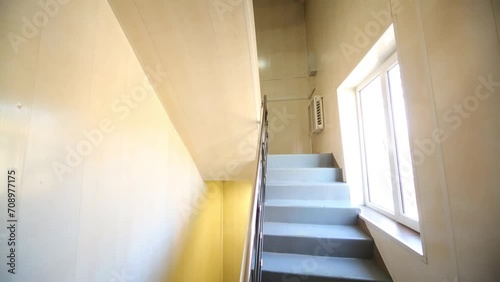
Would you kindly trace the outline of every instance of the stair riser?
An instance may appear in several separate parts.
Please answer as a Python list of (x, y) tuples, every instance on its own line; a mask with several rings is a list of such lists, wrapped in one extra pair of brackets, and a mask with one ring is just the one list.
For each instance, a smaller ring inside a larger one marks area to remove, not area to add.
[(265, 211), (265, 221), (270, 222), (299, 223), (314, 224), (337, 225), (356, 225), (358, 219), (359, 209), (355, 208), (318, 208), (296, 207), (286, 207), (266, 206)]
[(267, 174), (267, 181), (272, 182), (274, 181), (279, 182), (287, 181), (304, 182), (342, 182), (342, 173), (340, 169), (326, 168), (320, 169), (268, 169)]
[(334, 239), (314, 238), (308, 237), (296, 237), (274, 236), (266, 235), (264, 238), (264, 251), (276, 253), (288, 253), (319, 256), (338, 257), (346, 257), (364, 259), (371, 259), (373, 256), (373, 241), (371, 240)]
[[(311, 276), (297, 275), (281, 273), (277, 273), (265, 271), (263, 271), (262, 276), (262, 281), (265, 282), (354, 282), (367, 281), (365, 280), (358, 280), (339, 278), (327, 278)], [(305, 261), (305, 267), (314, 267), (314, 265), (311, 261), (310, 266)], [(377, 280), (368, 280), (371, 282), (384, 282)]]
[(268, 161), (268, 168), (301, 168), (324, 167), (334, 167), (333, 158), (332, 154), (323, 154), (321, 155), (273, 155), (269, 156)]
[(268, 185), (266, 188), (266, 199), (273, 200), (315, 200), (348, 201), (350, 200), (350, 194), (349, 187), (344, 184), (337, 184), (339, 185), (325, 186), (278, 186)]

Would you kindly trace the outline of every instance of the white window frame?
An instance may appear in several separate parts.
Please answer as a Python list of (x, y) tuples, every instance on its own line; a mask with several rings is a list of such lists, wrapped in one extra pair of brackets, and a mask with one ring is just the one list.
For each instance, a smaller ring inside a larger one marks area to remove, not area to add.
[[(393, 121), (393, 114), (389, 87), (388, 72), (399, 63), (396, 51), (360, 83), (356, 90), (356, 99), (358, 119), (358, 126), (361, 149), (363, 182), (364, 190), (365, 204), (369, 207), (402, 224), (420, 233), (420, 222), (407, 216), (403, 212), (403, 200), (400, 182), (395, 135)], [(378, 76), (381, 78), (384, 103), (384, 108), (386, 116), (387, 124), (386, 124), (390, 142), (388, 143), (391, 171), (396, 177), (392, 177), (392, 182), (394, 205), (394, 214), (391, 212), (375, 204), (370, 202), (368, 182), (366, 157), (363, 124), (363, 119), (361, 109), (360, 91), (363, 89)], [(412, 168), (415, 173), (415, 168), (412, 160)], [(414, 178), (415, 189), (417, 189), (416, 181)], [(409, 125), (407, 130), (410, 131)], [(411, 143), (409, 148), (412, 148)]]

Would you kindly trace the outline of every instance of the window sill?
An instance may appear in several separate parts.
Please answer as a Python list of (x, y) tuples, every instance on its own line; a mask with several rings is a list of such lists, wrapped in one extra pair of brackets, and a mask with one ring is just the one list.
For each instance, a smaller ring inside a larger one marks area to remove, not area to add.
[(361, 210), (360, 217), (368, 224), (375, 227), (379, 230), (391, 237), (395, 241), (407, 248), (422, 258), (423, 261), (426, 262), (426, 257), (423, 250), (423, 244), (419, 233), (397, 222), (366, 206), (361, 206), (360, 208)]

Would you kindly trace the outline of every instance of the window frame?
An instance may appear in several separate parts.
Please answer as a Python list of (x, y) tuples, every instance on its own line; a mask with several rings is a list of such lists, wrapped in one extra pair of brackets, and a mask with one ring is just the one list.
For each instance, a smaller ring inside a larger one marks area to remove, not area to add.
[[(390, 89), (388, 76), (388, 72), (398, 64), (397, 52), (394, 52), (357, 86), (355, 90), (356, 96), (356, 102), (358, 121), (358, 131), (359, 133), (363, 181), (362, 179), (365, 201), (365, 205), (398, 222), (420, 233), (420, 222), (405, 215), (403, 211), (403, 196), (401, 184), (401, 178), (399, 170), (396, 142), (394, 122)], [(394, 214), (386, 209), (371, 202), (368, 181), (368, 169), (366, 159), (366, 147), (364, 135), (363, 118), (361, 110), (361, 101), (360, 92), (374, 80), (380, 76), (382, 94), (383, 98), (386, 121), (386, 126), (388, 134), (389, 159), (390, 163), (392, 188), (394, 204)], [(415, 189), (417, 191), (417, 186), (414, 163), (412, 158), (411, 165), (413, 172), (413, 178)], [(410, 128), (408, 125), (408, 132), (411, 142), (411, 135)], [(413, 152), (412, 147), (410, 143), (410, 151)], [(419, 206), (417, 196), (417, 207)]]

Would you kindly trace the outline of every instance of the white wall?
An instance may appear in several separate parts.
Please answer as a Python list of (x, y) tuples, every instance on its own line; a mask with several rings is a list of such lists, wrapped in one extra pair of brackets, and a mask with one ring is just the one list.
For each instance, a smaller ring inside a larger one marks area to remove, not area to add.
[[(117, 281), (125, 276), (138, 281), (160, 281), (167, 273), (185, 226), (189, 223), (189, 213), (195, 209), (195, 199), (205, 187), (191, 157), (150, 85), (107, 2), (103, 0), (54, 2), (53, 15), (49, 16), (45, 26), (22, 40), (17, 55), (7, 36), (12, 31), (22, 36), (23, 16), (31, 21), (34, 15), (43, 15), (37, 1), (0, 1), (0, 167), (2, 184), (7, 182), (7, 169), (16, 169), (17, 191), (16, 275), (7, 273), (6, 257), (7, 247), (6, 212), (0, 213), (0, 254), (0, 281), (105, 281)], [(86, 141), (83, 131), (94, 132), (105, 122), (111, 128), (93, 145)], [(73, 149), (79, 145), (85, 156), (71, 164), (66, 162), (68, 146)], [(6, 188), (0, 191), (0, 209), (5, 212), (7, 201)], [(60, 180), (53, 167), (57, 162), (60, 170)], [(128, 95), (130, 106), (125, 106), (123, 99)]]
[[(427, 257), (426, 262), (373, 227), (370, 230), (395, 281), (492, 281), (499, 281), (500, 253), (498, 219), (500, 215), (500, 179), (498, 173), (500, 149), (500, 115), (498, 111), (500, 100), (498, 95), (500, 76), (500, 47), (497, 27), (498, 1), (481, 0), (475, 1), (462, 1), (392, 0), (392, 12), (395, 20), (397, 45), (408, 109), (420, 211), (422, 237)], [(327, 131), (313, 139), (313, 151), (326, 152), (333, 151), (338, 157), (342, 150), (335, 93), (338, 87), (388, 26), (388, 22), (377, 20), (388, 9), (389, 1), (311, 0), (306, 2), (306, 30), (309, 52), (315, 52), (320, 61), (318, 75), (314, 85), (326, 93), (327, 112)], [(454, 108), (469, 102), (463, 118)], [(481, 85), (482, 77), (487, 80), (490, 76), (494, 82), (490, 89)], [(355, 29), (363, 30), (368, 42), (363, 42)], [(352, 45), (351, 54), (341, 48), (343, 43)], [(474, 99), (477, 88), (486, 99)], [(433, 132), (440, 132), (444, 140), (440, 142)], [(342, 167), (345, 160), (339, 158)], [(371, 28), (371, 33), (364, 31)]]

